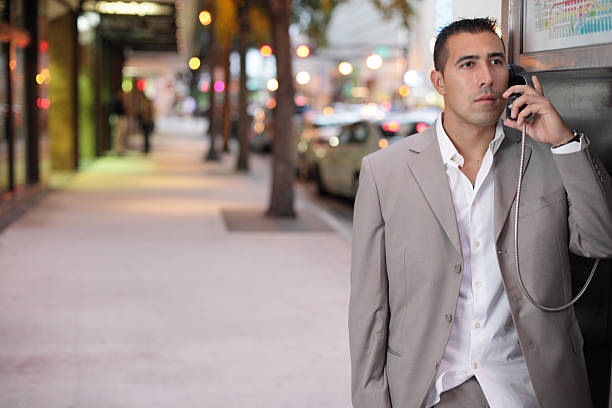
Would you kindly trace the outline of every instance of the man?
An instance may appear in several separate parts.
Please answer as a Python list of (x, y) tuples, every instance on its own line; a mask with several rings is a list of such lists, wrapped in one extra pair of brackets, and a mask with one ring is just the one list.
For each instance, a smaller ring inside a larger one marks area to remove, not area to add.
[[(582, 337), (572, 308), (556, 313), (544, 312), (529, 302), (519, 286), (514, 259), (514, 208), (520, 156), (520, 129), (530, 113), (519, 216), (520, 269), (527, 289), (540, 304), (557, 307), (571, 298), (568, 251), (589, 257), (609, 257), (612, 253), (612, 184), (609, 176), (588, 147), (588, 139), (569, 129), (542, 91), (539, 81), (533, 76), (534, 88), (524, 85), (508, 88), (508, 72), (504, 44), (494, 31), (496, 21), (488, 19), (459, 20), (443, 29), (437, 37), (431, 82), (445, 100), (445, 110), (429, 129), (363, 158), (359, 189), (355, 203), (349, 317), (353, 404), (356, 408), (409, 407), (587, 407), (592, 406), (582, 350)], [(512, 106), (512, 120), (499, 118), (511, 93), (523, 94)]]

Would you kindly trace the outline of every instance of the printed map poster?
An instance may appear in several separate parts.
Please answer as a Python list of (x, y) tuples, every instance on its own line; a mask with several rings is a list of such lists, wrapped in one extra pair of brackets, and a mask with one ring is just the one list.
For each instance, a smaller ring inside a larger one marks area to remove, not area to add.
[(523, 5), (523, 20), (522, 37), (523, 53), (544, 51), (608, 43), (612, 43), (612, 0), (524, 0)]

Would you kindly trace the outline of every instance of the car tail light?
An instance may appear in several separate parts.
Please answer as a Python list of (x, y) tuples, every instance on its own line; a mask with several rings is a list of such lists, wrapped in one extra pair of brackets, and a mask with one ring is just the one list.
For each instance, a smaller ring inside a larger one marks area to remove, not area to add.
[(423, 132), (425, 130), (429, 127), (429, 125), (423, 122), (421, 122), (416, 125), (416, 131), (419, 133)]
[(390, 132), (396, 132), (400, 130), (400, 123), (397, 121), (396, 121), (392, 120), (394, 121), (389, 121), (384, 123), (382, 127), (383, 129), (384, 130)]

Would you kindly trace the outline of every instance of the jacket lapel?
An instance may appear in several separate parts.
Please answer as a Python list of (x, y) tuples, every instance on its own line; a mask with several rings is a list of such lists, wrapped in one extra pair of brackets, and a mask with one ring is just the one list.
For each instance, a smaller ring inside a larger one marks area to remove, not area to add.
[[(508, 217), (516, 195), (516, 191), (519, 173), (520, 153), (521, 148), (520, 137), (518, 143), (512, 135), (515, 132), (509, 128), (504, 127), (505, 136), (501, 146), (494, 157), (494, 232), (495, 242), (497, 242), (502, 229)], [(529, 161), (531, 153), (531, 148), (526, 145), (523, 167), (523, 174), (525, 174)]]
[(461, 245), (453, 202), (445, 168), (442, 162), (439, 146), (437, 141), (434, 122), (426, 131), (416, 137), (415, 143), (410, 148), (409, 159), (407, 164), (419, 187), (448, 237), (462, 257)]

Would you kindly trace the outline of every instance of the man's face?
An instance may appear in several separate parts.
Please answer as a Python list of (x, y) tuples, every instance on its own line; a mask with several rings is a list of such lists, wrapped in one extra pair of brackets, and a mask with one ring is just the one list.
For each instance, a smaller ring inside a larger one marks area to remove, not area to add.
[(447, 39), (446, 46), (448, 57), (442, 72), (434, 71), (432, 75), (432, 81), (437, 90), (444, 98), (446, 116), (452, 116), (454, 120), (478, 126), (490, 126), (496, 123), (505, 107), (505, 101), (502, 96), (508, 85), (508, 73), (505, 53), (501, 40), (495, 33), (483, 32), (478, 34), (466, 33), (455, 34)]

